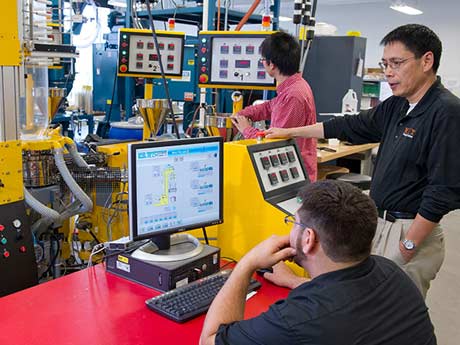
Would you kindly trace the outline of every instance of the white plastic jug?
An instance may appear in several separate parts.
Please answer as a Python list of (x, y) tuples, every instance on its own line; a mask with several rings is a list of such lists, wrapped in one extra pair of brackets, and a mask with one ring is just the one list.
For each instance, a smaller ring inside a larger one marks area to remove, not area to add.
[(342, 113), (353, 114), (357, 113), (358, 105), (358, 101), (356, 93), (353, 89), (349, 89), (345, 95), (342, 100)]

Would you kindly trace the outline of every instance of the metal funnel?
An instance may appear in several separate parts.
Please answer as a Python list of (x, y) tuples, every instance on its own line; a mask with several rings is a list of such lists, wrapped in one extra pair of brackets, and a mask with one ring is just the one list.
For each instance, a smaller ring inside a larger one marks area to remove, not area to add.
[(66, 89), (64, 88), (50, 88), (49, 91), (49, 117), (50, 121), (53, 119), (61, 104), (65, 96)]
[(137, 105), (147, 127), (150, 132), (149, 138), (157, 134), (158, 130), (163, 123), (167, 114), (169, 113), (169, 108), (167, 99), (137, 99)]

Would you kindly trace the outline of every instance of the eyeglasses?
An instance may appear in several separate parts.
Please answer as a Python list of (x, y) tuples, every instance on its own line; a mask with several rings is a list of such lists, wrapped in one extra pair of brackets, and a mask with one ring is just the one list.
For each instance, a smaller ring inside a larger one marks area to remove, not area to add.
[(307, 228), (308, 226), (299, 222), (296, 221), (294, 216), (292, 215), (287, 215), (284, 219), (284, 223), (287, 224), (291, 223), (292, 224), (300, 226), (304, 228)]
[(384, 71), (389, 67), (393, 70), (399, 70), (402, 65), (407, 61), (413, 58), (417, 58), (414, 56), (404, 59), (391, 59), (387, 62), (382, 61), (378, 63), (383, 72)]

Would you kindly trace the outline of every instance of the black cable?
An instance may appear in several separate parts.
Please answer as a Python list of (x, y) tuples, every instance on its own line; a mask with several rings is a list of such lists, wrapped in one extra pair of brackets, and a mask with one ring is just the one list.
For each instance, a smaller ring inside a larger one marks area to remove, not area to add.
[(207, 234), (206, 229), (205, 227), (202, 227), (203, 234), (205, 241), (206, 244), (209, 245), (209, 242)]
[[(56, 251), (50, 260), (50, 263), (47, 268), (41, 275), (38, 280), (40, 281), (40, 280), (44, 278), (46, 274), (50, 272), (51, 269), (55, 263), (57, 256), (59, 255), (60, 249), (59, 239), (53, 234), (51, 234), (50, 237), (50, 239), (54, 239), (53, 238), (56, 240), (57, 244), (57, 249)], [(52, 244), (51, 246), (52, 241), (50, 240), (50, 244), (51, 248), (49, 249), (52, 249)], [(53, 252), (50, 253), (53, 254)]]
[(169, 91), (169, 87), (166, 79), (160, 51), (158, 41), (151, 11), (150, 6), (150, 0), (144, 0), (147, 6), (147, 10), (150, 24), (152, 29), (152, 34), (157, 52), (159, 57), (159, 63), (161, 75), (163, 82), (166, 96), (170, 110), (170, 113), (177, 139), (180, 139), (178, 128), (173, 109), (172, 102)]

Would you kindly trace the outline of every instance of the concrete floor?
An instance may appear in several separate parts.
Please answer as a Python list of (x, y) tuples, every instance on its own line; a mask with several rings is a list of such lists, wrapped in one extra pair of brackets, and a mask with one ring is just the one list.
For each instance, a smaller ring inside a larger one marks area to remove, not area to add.
[(427, 296), (426, 302), (429, 308), (431, 319), (435, 328), (435, 331), (439, 345), (456, 345), (460, 344), (460, 209), (446, 215), (441, 222), (444, 232), (446, 240), (446, 253), (445, 260), (441, 269), (436, 278), (432, 283)]

